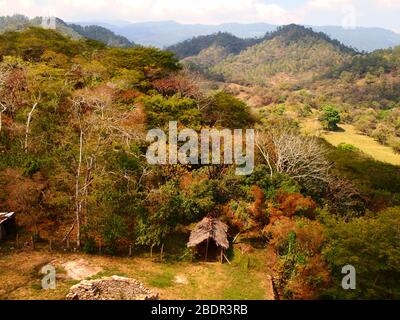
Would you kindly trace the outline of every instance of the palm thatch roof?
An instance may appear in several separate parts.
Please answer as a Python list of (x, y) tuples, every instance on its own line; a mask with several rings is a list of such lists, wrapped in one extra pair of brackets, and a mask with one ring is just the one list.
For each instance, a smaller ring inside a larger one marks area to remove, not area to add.
[(0, 224), (1, 224), (6, 221), (13, 218), (14, 217), (14, 213), (12, 212), (10, 213), (0, 213)]
[(196, 247), (196, 246), (209, 239), (213, 239), (217, 245), (217, 246), (221, 247), (226, 250), (229, 248), (229, 242), (227, 236), (228, 226), (220, 221), (214, 218), (207, 218), (209, 217), (203, 219), (200, 223), (197, 224), (195, 228), (191, 233), (189, 241), (187, 245), (190, 248)]

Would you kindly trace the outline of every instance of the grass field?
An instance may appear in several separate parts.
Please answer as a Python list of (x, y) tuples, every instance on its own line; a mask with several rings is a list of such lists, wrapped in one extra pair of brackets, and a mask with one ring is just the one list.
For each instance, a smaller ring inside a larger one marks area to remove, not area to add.
[[(249, 254), (243, 255), (235, 249), (235, 255), (230, 264), (195, 262), (178, 262), (172, 263), (158, 262), (148, 257), (125, 258), (67, 253), (52, 253), (45, 251), (29, 251), (0, 255), (0, 299), (37, 299), (41, 300), (54, 299), (63, 299), (71, 286), (80, 281), (70, 279), (61, 266), (62, 262), (82, 260), (93, 266), (101, 267), (102, 271), (89, 279), (115, 275), (133, 278), (141, 281), (149, 288), (159, 293), (161, 299), (185, 300), (189, 299), (248, 300), (273, 299), (273, 294), (265, 272), (265, 250), (257, 250)], [(41, 279), (40, 268), (49, 263), (55, 265), (57, 272), (57, 288), (53, 290), (42, 290), (41, 285)], [(176, 278), (184, 279), (183, 283), (176, 282)]]
[(354, 126), (344, 124), (339, 126), (341, 130), (336, 132), (328, 132), (323, 130), (317, 120), (309, 120), (303, 123), (304, 132), (311, 134), (317, 134), (327, 140), (331, 145), (337, 146), (343, 143), (350, 144), (354, 146), (364, 153), (379, 161), (388, 163), (394, 165), (400, 165), (400, 154), (395, 153), (392, 148), (382, 145), (372, 138), (358, 133)]

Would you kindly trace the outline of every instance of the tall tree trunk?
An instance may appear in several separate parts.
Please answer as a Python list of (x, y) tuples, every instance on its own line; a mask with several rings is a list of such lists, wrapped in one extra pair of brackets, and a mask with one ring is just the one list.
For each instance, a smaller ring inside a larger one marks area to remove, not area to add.
[(77, 239), (77, 247), (80, 248), (80, 239), (81, 237), (80, 232), (81, 226), (80, 221), (81, 223), (81, 217), (82, 203), (80, 193), (80, 182), (81, 170), (83, 154), (83, 131), (81, 128), (80, 133), (80, 144), (79, 153), (78, 166), (76, 178), (76, 192), (75, 196), (76, 200), (76, 217)]
[(24, 148), (26, 154), (28, 151), (28, 144), (29, 128), (32, 117), (32, 115), (37, 106), (37, 103), (35, 103), (32, 108), (28, 115), (26, 126), (25, 135), (25, 143)]

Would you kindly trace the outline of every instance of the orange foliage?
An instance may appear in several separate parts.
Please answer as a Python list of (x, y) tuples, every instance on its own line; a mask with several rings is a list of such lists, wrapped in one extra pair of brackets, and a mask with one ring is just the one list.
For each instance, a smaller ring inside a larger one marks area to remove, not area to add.
[(317, 205), (314, 200), (310, 197), (304, 197), (303, 195), (296, 193), (291, 194), (282, 192), (276, 196), (276, 200), (279, 206), (271, 207), (269, 208), (270, 216), (270, 222), (273, 223), (281, 217), (284, 216), (288, 217), (299, 216), (304, 216), (311, 219), (315, 219), (315, 212), (317, 208)]
[(140, 125), (145, 125), (147, 122), (147, 118), (146, 113), (143, 108), (144, 107), (138, 106), (135, 109), (127, 113), (122, 123), (123, 126), (128, 127), (136, 127)]
[(195, 82), (188, 78), (183, 75), (175, 75), (165, 79), (160, 79), (153, 82), (154, 88), (159, 92), (164, 95), (173, 95), (180, 92), (183, 96), (191, 97), (195, 97), (199, 91), (199, 89)]
[(180, 189), (185, 191), (189, 190), (189, 189), (193, 182), (193, 176), (191, 172), (188, 172), (181, 177), (180, 182)]
[(137, 98), (143, 95), (143, 94), (136, 90), (121, 90), (117, 95), (117, 101), (118, 99), (121, 103), (128, 104), (133, 104)]
[(5, 199), (6, 211), (13, 211), (17, 213), (18, 221), (21, 224), (28, 227), (34, 226), (37, 232), (37, 227), (42, 217), (43, 212), (41, 207), (45, 190), (47, 186), (43, 177), (39, 172), (34, 174), (31, 178), (25, 177), (22, 174), (19, 170), (11, 169), (5, 169), (0, 176), (0, 183), (6, 182), (5, 183), (2, 196), (5, 196)]
[(267, 218), (266, 214), (265, 201), (266, 201), (264, 191), (263, 193), (262, 189), (255, 185), (251, 187), (251, 191), (255, 200), (254, 201), (253, 205), (251, 206), (250, 211), (251, 214), (256, 220), (261, 221), (265, 223)]
[[(270, 224), (263, 231), (270, 236), (269, 245), (278, 257), (283, 247), (288, 247), (288, 238), (291, 233), (295, 233), (295, 244), (292, 244), (292, 250), (289, 256), (281, 256), (281, 261), (273, 265), (274, 270), (280, 280), (280, 291), (290, 292), (290, 299), (312, 299), (316, 298), (318, 290), (328, 285), (330, 280), (330, 275), (327, 267), (322, 258), (321, 250), (324, 240), (324, 230), (320, 223), (302, 218), (296, 221), (287, 217), (283, 217), (274, 224)], [(295, 262), (294, 266), (286, 263), (291, 260)], [(298, 262), (298, 257), (303, 257), (303, 262)], [(288, 271), (288, 268), (294, 268), (293, 272)]]

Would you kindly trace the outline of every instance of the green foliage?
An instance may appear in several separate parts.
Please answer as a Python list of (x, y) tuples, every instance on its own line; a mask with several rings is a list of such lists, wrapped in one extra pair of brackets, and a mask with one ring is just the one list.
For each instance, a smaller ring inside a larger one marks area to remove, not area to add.
[(87, 237), (86, 239), (83, 239), (83, 245), (82, 250), (86, 253), (90, 254), (94, 254), (98, 252), (98, 251), (97, 245), (95, 239), (91, 237)]
[(242, 39), (228, 33), (219, 32), (211, 35), (201, 36), (190, 39), (176, 45), (168, 47), (167, 50), (175, 52), (177, 56), (181, 59), (197, 55), (202, 51), (209, 48), (213, 46), (217, 47), (221, 47), (225, 49), (229, 55), (230, 53), (237, 54), (244, 49), (263, 40), (258, 39)]
[(179, 224), (184, 223), (184, 213), (182, 210), (182, 197), (179, 191), (176, 187), (176, 181), (169, 181), (159, 189), (154, 191), (149, 197), (149, 205), (147, 208), (148, 212), (144, 213), (139, 219), (138, 223), (136, 243), (140, 245), (154, 246), (155, 245), (161, 245), (168, 235), (169, 235), (175, 231)]
[(264, 85), (275, 83), (296, 83), (314, 80), (312, 79), (327, 72), (333, 68), (341, 66), (344, 62), (349, 61), (354, 53), (354, 51), (342, 45), (338, 42), (330, 39), (325, 34), (315, 33), (309, 29), (300, 26), (292, 25), (280, 28), (275, 32), (266, 35), (259, 44), (256, 44), (244, 50), (237, 55), (231, 55), (211, 69), (210, 71), (217, 74), (222, 74), (227, 81), (236, 82), (246, 84)]
[(70, 57), (75, 56), (84, 52), (88, 52), (104, 48), (102, 44), (97, 42), (82, 40), (76, 41), (64, 36), (57, 32), (52, 30), (47, 30), (40, 28), (30, 28), (21, 32), (8, 32), (0, 35), (0, 57), (5, 56), (17, 56), (30, 61), (39, 61), (45, 50), (50, 50), (57, 53), (63, 54)]
[(327, 130), (333, 131), (337, 130), (338, 126), (337, 126), (341, 119), (339, 111), (334, 107), (329, 105), (327, 105), (322, 108), (322, 114), (319, 119)]
[[(91, 25), (89, 26), (82, 26), (74, 24), (68, 24), (58, 18), (55, 18), (56, 28), (58, 32), (65, 36), (78, 40), (83, 37), (89, 39), (98, 41), (108, 46), (115, 47), (130, 47), (133, 45), (129, 40), (124, 37), (117, 35), (111, 31), (103, 27)], [(15, 31), (23, 31), (31, 27), (40, 27), (42, 23), (42, 17), (36, 17), (32, 19), (22, 15), (17, 14), (12, 16), (4, 16), (0, 17), (0, 32)]]
[(207, 125), (212, 126), (216, 126), (228, 128), (232, 129), (241, 128), (245, 128), (252, 124), (254, 120), (251, 114), (247, 105), (230, 94), (225, 91), (219, 91), (212, 97), (211, 102), (207, 108), (203, 112), (203, 116)]
[(351, 144), (342, 143), (338, 145), (338, 149), (346, 152), (358, 152), (359, 150), (359, 149), (355, 147), (355, 146)]
[(174, 57), (173, 53), (159, 50), (155, 48), (145, 47), (136, 47), (128, 49), (112, 48), (105, 52), (104, 63), (110, 68), (115, 68), (131, 70), (138, 70), (142, 71), (150, 78), (156, 78), (161, 77), (167, 73), (167, 72), (176, 71), (180, 69), (178, 62)]
[(82, 26), (74, 24), (69, 24), (68, 27), (69, 27), (79, 34), (89, 39), (95, 40), (103, 43), (111, 47), (125, 47), (123, 48), (131, 47), (133, 44), (126, 38), (122, 36), (117, 35), (113, 32), (103, 27), (95, 25), (86, 26)]
[(350, 63), (345, 64), (340, 68), (335, 71), (333, 75), (336, 76), (342, 72), (347, 72), (358, 77), (364, 76), (368, 74), (368, 73), (377, 76), (387, 73), (398, 68), (398, 62), (400, 58), (400, 51), (397, 47), (384, 50), (377, 50), (373, 52), (366, 55), (358, 55), (354, 57)]
[[(252, 232), (259, 240), (267, 236), (277, 256), (276, 271), (283, 277), (278, 287), (285, 298), (314, 298), (317, 291), (325, 286), (328, 276), (325, 263), (321, 262), (322, 226), (308, 211), (319, 213), (323, 205), (329, 202), (321, 184), (319, 192), (300, 184), (284, 174), (271, 174), (269, 166), (257, 164), (252, 175), (244, 177), (235, 176), (233, 166), (148, 166), (145, 159), (146, 145), (144, 138), (148, 128), (165, 128), (169, 121), (178, 121), (179, 125), (199, 130), (203, 128), (250, 128), (256, 123), (248, 106), (228, 92), (193, 92), (188, 96), (157, 93), (154, 89), (161, 78), (168, 86), (173, 78), (179, 83), (180, 66), (173, 53), (145, 47), (108, 48), (99, 42), (66, 37), (54, 31), (37, 28), (26, 29), (24, 19), (15, 18), (20, 31), (0, 34), (0, 102), (8, 107), (2, 114), (2, 130), (0, 134), (0, 209), (6, 211), (12, 208), (30, 215), (31, 225), (45, 229), (56, 224), (67, 228), (76, 214), (76, 208), (82, 206), (82, 243), (84, 252), (95, 253), (99, 241), (113, 254), (126, 243), (152, 247), (165, 244), (171, 252), (184, 259), (188, 227), (210, 214), (217, 216), (230, 225), (230, 231)], [(370, 57), (359, 56), (340, 73), (341, 79), (320, 77), (331, 68), (352, 60), (354, 52), (325, 36), (297, 26), (288, 26), (257, 40), (243, 40), (224, 34), (195, 39), (175, 48), (181, 56), (200, 54), (191, 62), (201, 64), (211, 73), (224, 75), (228, 80), (265, 84), (267, 77), (273, 85), (267, 88), (251, 88), (260, 92), (265, 118), (260, 124), (268, 129), (292, 129), (300, 133), (297, 117), (310, 117), (323, 105), (321, 121), (330, 129), (336, 129), (340, 120), (356, 122), (362, 131), (399, 150), (400, 124), (398, 91), (399, 83), (395, 77), (398, 49), (379, 52)], [(341, 277), (339, 267), (354, 262), (363, 277), (357, 297), (379, 297), (398, 298), (399, 259), (397, 246), (399, 209), (390, 209), (379, 214), (355, 219), (346, 212), (338, 212), (346, 221), (323, 218), (327, 231), (327, 245), (324, 252), (335, 279)], [(398, 168), (371, 160), (347, 143), (336, 148), (330, 147), (329, 159), (335, 164), (334, 173), (348, 177), (360, 191), (363, 204), (376, 213), (389, 206), (400, 205), (400, 184)], [(102, 28), (75, 28), (107, 43), (114, 37)], [(167, 287), (171, 285), (172, 275), (155, 276), (154, 286)], [(37, 106), (32, 115), (26, 151), (24, 145), (27, 116), (36, 102)], [(239, 274), (231, 280), (247, 283), (242, 264), (233, 266)], [(326, 295), (330, 297), (354, 297), (333, 288)], [(228, 285), (225, 296), (229, 296), (241, 286), (235, 282), (233, 289)], [(318, 77), (318, 81), (307, 88), (305, 80), (312, 82)], [(356, 107), (341, 98), (357, 101)], [(310, 218), (295, 219), (296, 214)], [(379, 276), (372, 285), (373, 274)], [(370, 269), (367, 261), (374, 261)]]
[[(334, 220), (327, 222), (327, 231), (328, 243), (324, 250), (324, 257), (330, 266), (334, 280), (334, 287), (326, 291), (325, 295), (332, 298), (339, 299), (400, 299), (400, 249), (398, 240), (400, 235), (400, 208), (391, 208), (372, 216), (355, 219), (349, 222)], [(356, 290), (345, 290), (341, 289), (342, 269), (344, 265), (351, 265), (355, 267), (357, 284)]]
[(178, 95), (172, 96), (174, 97), (165, 98), (161, 95), (154, 95), (156, 96), (145, 97), (141, 100), (147, 113), (148, 119), (148, 124), (149, 128), (163, 128), (164, 126), (168, 126), (168, 121), (177, 121), (181, 124), (194, 129), (199, 128), (201, 123), (201, 114), (197, 107), (197, 101), (188, 98), (184, 98)]
[(109, 214), (104, 214), (102, 219), (100, 223), (100, 233), (105, 242), (106, 250), (110, 253), (114, 253), (117, 248), (118, 241), (127, 237), (128, 233), (127, 225), (122, 217), (116, 214), (108, 213)]
[(400, 177), (398, 173), (399, 167), (376, 161), (361, 154), (342, 150), (337, 148), (326, 146), (331, 149), (328, 155), (330, 160), (334, 163), (337, 171), (351, 179), (362, 193), (365, 198), (369, 199), (368, 204), (369, 208), (375, 211), (390, 206), (395, 206), (400, 205)]
[(267, 199), (274, 199), (278, 191), (281, 191), (287, 193), (301, 193), (301, 186), (295, 181), (289, 177), (285, 175), (281, 174), (274, 174), (271, 179), (270, 171), (267, 165), (257, 165), (254, 169), (252, 175), (246, 179), (246, 184), (250, 186), (255, 185), (259, 186), (263, 191)]

